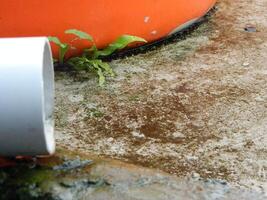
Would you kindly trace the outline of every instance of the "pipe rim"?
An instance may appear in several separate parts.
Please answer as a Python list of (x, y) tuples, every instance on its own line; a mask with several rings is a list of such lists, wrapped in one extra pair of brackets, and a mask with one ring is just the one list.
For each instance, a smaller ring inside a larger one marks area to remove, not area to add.
[(54, 96), (55, 98), (54, 91), (54, 71), (51, 48), (49, 42), (47, 38), (45, 38), (44, 48), (43, 52), (42, 69), (42, 77), (43, 81), (42, 85), (43, 91), (43, 100), (42, 98), (43, 104), (42, 102), (43, 107), (43, 111), (44, 133), (44, 137), (46, 145), (46, 149), (48, 154), (52, 154), (55, 152), (55, 148), (54, 127), (54, 118), (53, 114), (54, 108)]

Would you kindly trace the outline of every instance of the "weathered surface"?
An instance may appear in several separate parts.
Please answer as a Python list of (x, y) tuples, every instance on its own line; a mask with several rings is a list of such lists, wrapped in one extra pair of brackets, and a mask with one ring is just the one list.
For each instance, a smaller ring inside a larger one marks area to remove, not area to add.
[(33, 161), (20, 161), (16, 167), (9, 167), (0, 171), (0, 199), (7, 200), (7, 199), (26, 200), (36, 199), (65, 200), (80, 200), (84, 199), (105, 200), (146, 200), (150, 199), (157, 200), (178, 200), (207, 199), (211, 200), (220, 199), (226, 199), (235, 200), (237, 195), (241, 199), (248, 200), (253, 199), (258, 200), (262, 200), (266, 198), (263, 194), (253, 191), (243, 190), (232, 187), (223, 181), (209, 180), (203, 180), (196, 176), (194, 179), (183, 178), (179, 179), (155, 170), (151, 170), (115, 161), (103, 160), (89, 160), (84, 157), (79, 157), (71, 155), (66, 155), (63, 151), (57, 157), (49, 158), (44, 158)]
[(89, 80), (83, 75), (78, 75), (74, 78), (64, 74), (57, 74), (57, 105), (56, 109), (57, 125), (57, 141), (60, 146), (77, 151), (94, 153), (161, 170), (182, 177), (195, 172), (204, 178), (225, 179), (232, 183), (266, 192), (267, 188), (266, 178), (267, 162), (267, 63), (267, 4), (266, 0), (220, 0), (216, 13), (208, 23), (204, 24), (182, 41), (164, 46), (148, 53), (111, 62), (117, 74), (117, 78), (109, 80), (105, 88), (96, 88), (96, 81), (92, 76)]
[[(267, 198), (267, 183), (266, 179), (267, 161), (267, 63), (267, 0), (220, 0), (216, 13), (209, 22), (202, 25), (184, 40), (164, 46), (148, 53), (111, 62), (118, 76), (109, 80), (105, 88), (96, 87), (96, 77), (82, 73), (71, 76), (65, 73), (56, 73), (56, 136), (59, 149), (67, 149), (73, 151), (60, 150), (55, 157), (38, 159), (33, 161), (0, 159), (0, 199), (54, 199), (58, 200), (85, 199), (118, 200), (171, 199), (231, 199), (259, 200)], [(93, 156), (86, 156), (82, 153), (91, 153), (128, 162), (113, 161)]]

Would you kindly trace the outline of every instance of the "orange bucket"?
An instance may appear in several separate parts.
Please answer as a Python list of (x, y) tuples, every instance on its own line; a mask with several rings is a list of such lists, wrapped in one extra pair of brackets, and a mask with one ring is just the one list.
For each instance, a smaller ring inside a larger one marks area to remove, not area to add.
[[(149, 41), (153, 41), (170, 34), (187, 24), (202, 16), (215, 4), (216, 0), (78, 0), (5, 0), (1, 2), (0, 11), (0, 37), (42, 36), (56, 36), (65, 42), (69, 42), (74, 38), (70, 35), (65, 35), (64, 31), (68, 29), (77, 29), (88, 33), (93, 36), (98, 47), (102, 47), (113, 41), (119, 36), (124, 34), (128, 34), (142, 37)], [(87, 41), (81, 41), (76, 44), (78, 48), (77, 52), (71, 52), (76, 55), (82, 48), (89, 47)], [(57, 54), (57, 49), (53, 45), (53, 52)]]

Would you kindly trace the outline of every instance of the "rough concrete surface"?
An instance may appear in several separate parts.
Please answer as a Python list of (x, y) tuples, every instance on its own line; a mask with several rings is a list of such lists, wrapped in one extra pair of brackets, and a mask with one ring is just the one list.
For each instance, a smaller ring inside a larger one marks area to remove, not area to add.
[(96, 80), (94, 76), (88, 78), (83, 74), (79, 74), (73, 77), (65, 73), (57, 73), (56, 90), (56, 136), (58, 145), (76, 152), (91, 153), (128, 162), (147, 167), (155, 168), (180, 177), (184, 177), (189, 175), (207, 178), (227, 180), (230, 184), (263, 192), (267, 192), (267, 53), (267, 0), (220, 0), (217, 6), (217, 10), (208, 22), (203, 24), (184, 40), (161, 47), (143, 54), (113, 61), (111, 64), (117, 74), (116, 78), (110, 78), (104, 88), (96, 87)]
[(219, 180), (203, 179), (198, 176), (191, 178), (180, 178), (164, 173), (159, 170), (153, 170), (117, 161), (105, 159), (100, 159), (90, 156), (92, 160), (88, 160), (88, 155), (77, 155), (77, 153), (70, 155), (69, 152), (62, 151), (58, 151), (57, 156), (33, 160), (17, 160), (16, 166), (5, 168), (0, 170), (0, 200), (35, 200), (39, 199), (46, 200), (85, 200), (89, 199), (100, 200), (187, 200), (201, 200), (199, 199), (216, 200), (221, 199), (234, 200), (237, 198), (244, 200), (262, 200), (267, 198), (262, 192), (258, 192), (254, 190), (241, 189), (233, 186), (224, 181)]

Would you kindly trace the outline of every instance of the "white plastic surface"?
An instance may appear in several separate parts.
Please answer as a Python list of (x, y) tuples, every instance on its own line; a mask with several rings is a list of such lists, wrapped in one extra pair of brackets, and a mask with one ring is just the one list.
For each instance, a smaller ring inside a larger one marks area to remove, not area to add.
[(14, 38), (0, 39), (0, 156), (37, 155), (45, 155), (54, 153), (55, 148), (53, 112), (54, 104), (54, 73), (50, 46), (46, 37), (32, 37), (30, 38)]

